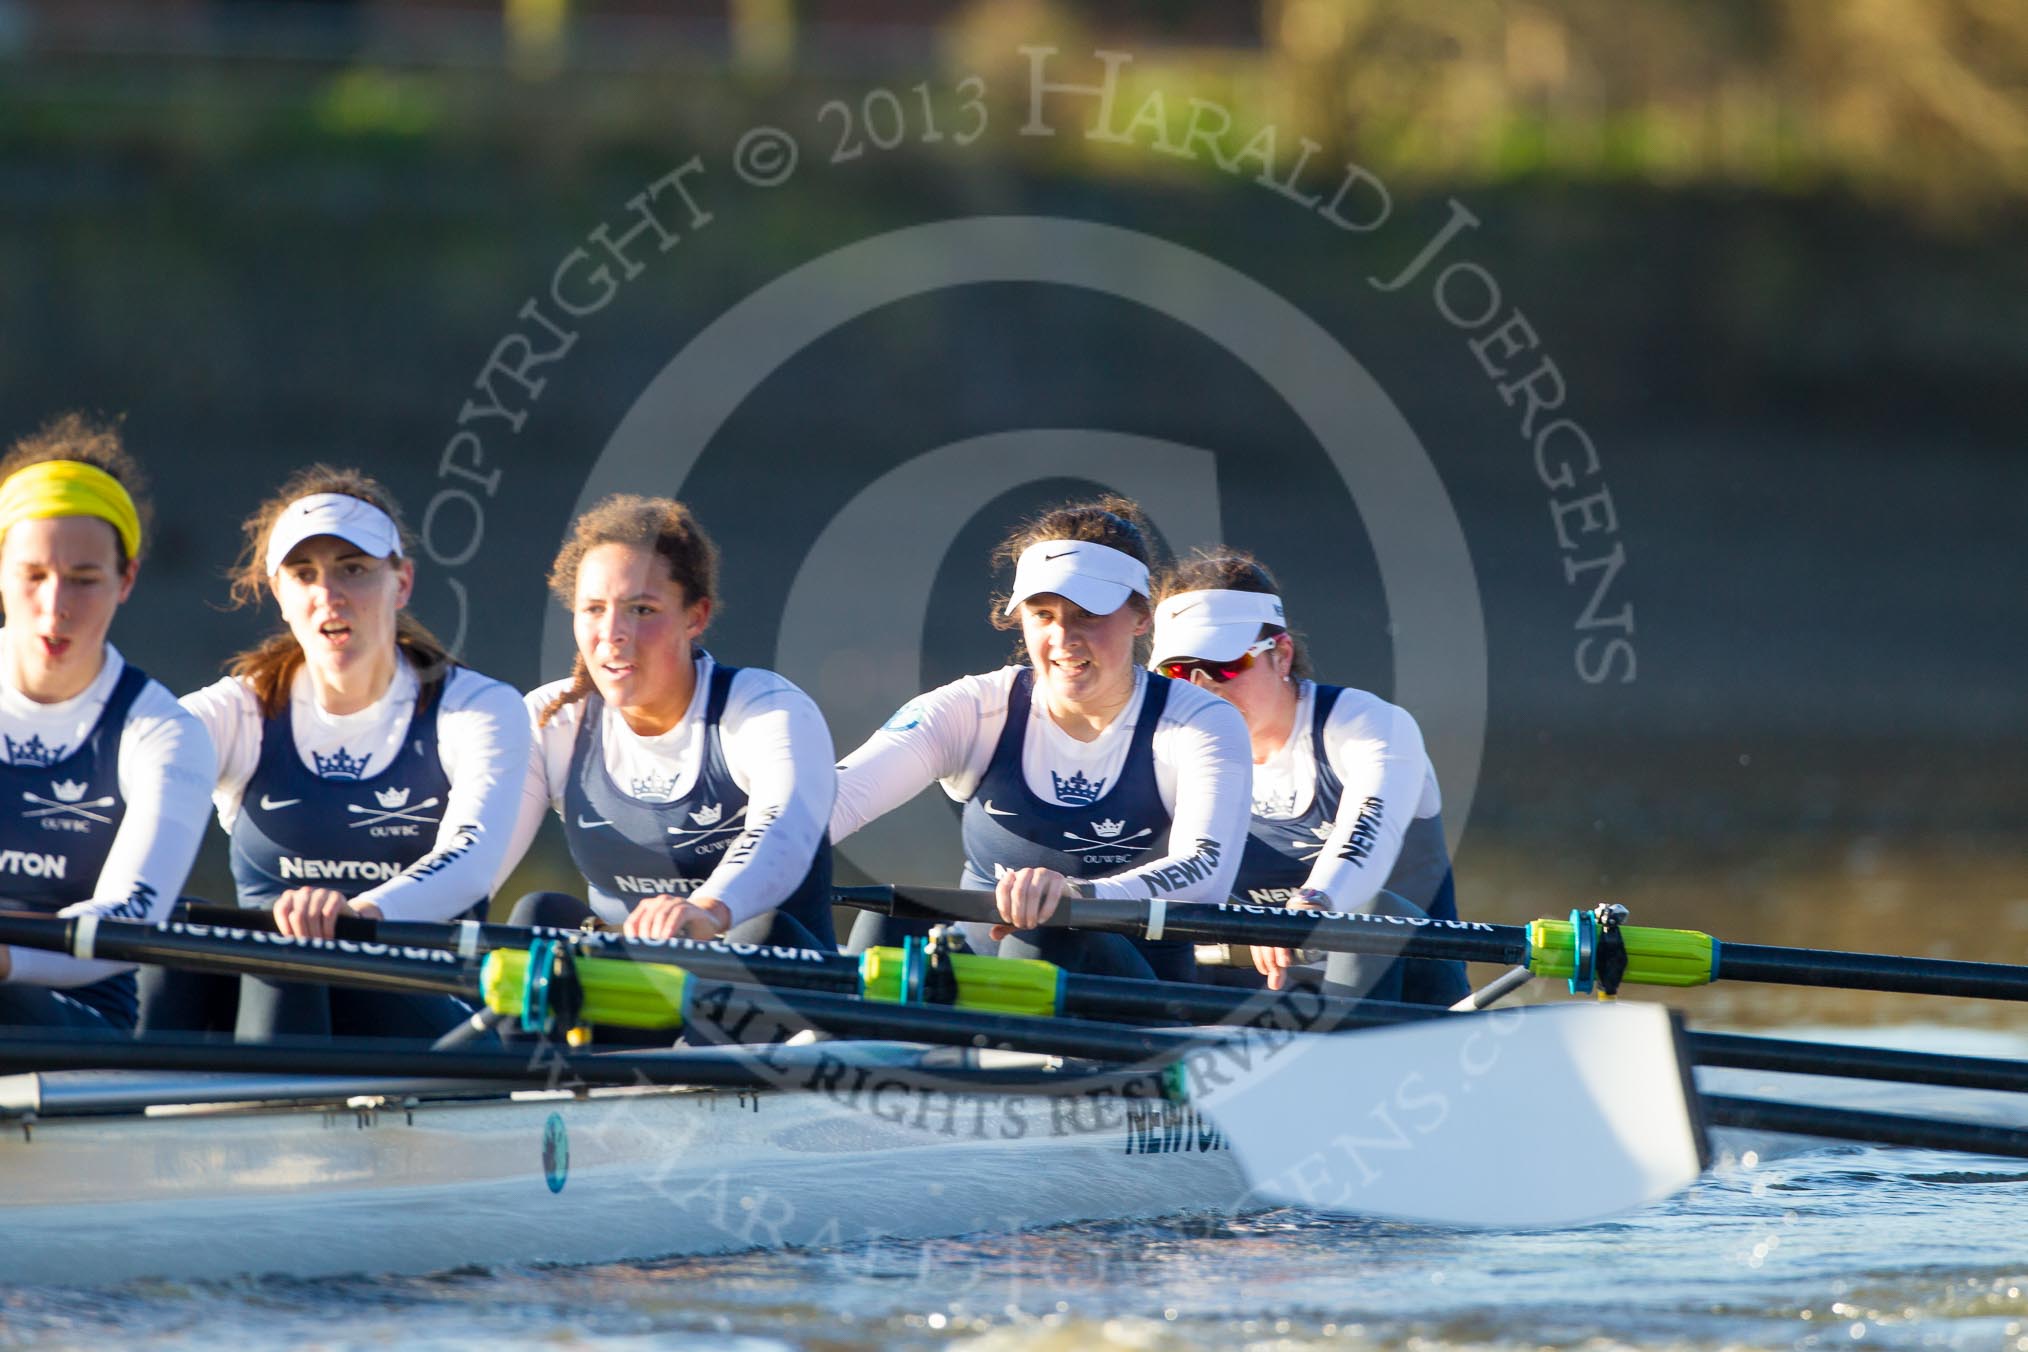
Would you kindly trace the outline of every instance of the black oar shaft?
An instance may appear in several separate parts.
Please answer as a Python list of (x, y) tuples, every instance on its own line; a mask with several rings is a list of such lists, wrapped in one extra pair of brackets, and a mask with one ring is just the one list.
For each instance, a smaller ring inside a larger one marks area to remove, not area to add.
[(1720, 947), (1714, 980), (1719, 979), (2009, 1000), (2028, 1000), (2028, 967), (1955, 960), (1727, 943)]
[[(1311, 1030), (1370, 1026), (1427, 1017), (1441, 1011), (1429, 1007), (1323, 996), (1311, 990), (1275, 993), (1196, 984), (1065, 974), (1061, 984), (1063, 1014), (1147, 1024), (1206, 1024), (1231, 1022)], [(566, 938), (585, 956), (672, 964), (699, 978), (856, 995), (861, 991), (859, 959), (847, 955), (719, 942), (630, 940), (615, 934), (481, 924), (476, 931), (476, 951), (526, 947), (536, 937)], [(339, 934), (359, 939), (449, 949), (459, 944), (462, 926), (341, 917)], [(253, 925), (273, 927), (269, 912), (189, 904), (179, 912), (197, 922), (248, 916)]]
[[(1163, 905), (1160, 938), (1206, 943), (1237, 942), (1264, 946), (1509, 964), (1526, 963), (1530, 950), (1526, 927), (1436, 920), (1413, 921), (1394, 916), (1357, 913), (1299, 911), (1225, 903), (1178, 903)], [(832, 895), (836, 902), (906, 918), (997, 923), (999, 918), (990, 892), (911, 886), (836, 887)], [(1151, 928), (1151, 903), (1145, 900), (1066, 897), (1045, 924), (1047, 928), (1076, 928), (1147, 937)]]
[[(398, 993), (472, 996), (477, 990), (476, 977), (455, 955), (435, 948), (401, 948), (372, 941), (284, 939), (264, 930), (227, 930), (204, 926), (151, 927), (128, 922), (109, 921), (98, 924), (85, 956), (112, 961), (170, 965), (202, 971), (285, 980), (325, 982)], [(79, 919), (0, 915), (0, 943), (67, 953), (77, 952)]]
[(1727, 1096), (1703, 1095), (1701, 1101), (1707, 1125), (1891, 1145), (2028, 1159), (2028, 1131), (2002, 1126), (1940, 1119), (1920, 1118), (1859, 1110)]
[(1697, 1065), (2007, 1091), (2028, 1091), (2028, 1063), (2010, 1060), (1792, 1040), (1733, 1034), (1693, 1032), (1687, 1036)]
[[(1160, 938), (1531, 966), (1538, 964), (1528, 927), (1356, 913), (1302, 911), (1228, 903), (1163, 903), (1129, 899), (1069, 897), (1062, 901), (1045, 925), (1148, 937), (1159, 914)], [(2028, 966), (1720, 942), (1685, 931), (1651, 931), (1647, 934), (1701, 940), (1711, 951), (1710, 969), (1688, 984), (1725, 980), (2028, 1001)], [(994, 897), (987, 892), (908, 885), (837, 888), (834, 901), (905, 918), (996, 922)], [(1630, 981), (1643, 982), (1638, 962)], [(1658, 984), (1686, 984), (1673, 978)]]
[[(468, 928), (464, 924), (379, 920), (358, 916), (340, 916), (337, 921), (338, 938), (455, 952), (464, 944), (477, 956), (498, 949), (526, 949), (533, 940), (547, 938), (569, 941), (582, 956), (671, 964), (704, 978), (762, 983), (853, 994), (859, 990), (858, 960), (840, 954), (771, 946), (710, 941), (633, 939), (617, 933), (484, 923)], [(271, 911), (185, 903), (176, 913), (187, 922), (273, 931), (275, 926)]]

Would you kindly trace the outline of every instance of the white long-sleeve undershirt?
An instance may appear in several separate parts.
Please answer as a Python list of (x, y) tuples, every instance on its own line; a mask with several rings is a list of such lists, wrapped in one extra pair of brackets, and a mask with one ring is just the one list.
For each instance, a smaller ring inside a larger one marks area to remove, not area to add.
[[(353, 898), (376, 905), (389, 920), (448, 921), (489, 896), (514, 830), (530, 737), (519, 694), (510, 686), (464, 668), (454, 668), (437, 698), (438, 757), (451, 787), (431, 850), (402, 872)], [(319, 707), (309, 673), (298, 670), (290, 692), (295, 751), (305, 767), (314, 770), (316, 754), (329, 756), (340, 748), (357, 757), (365, 747), (364, 779), (380, 774), (403, 748), (421, 686), (415, 670), (402, 659), (386, 692), (373, 704), (353, 714), (333, 715)], [(240, 679), (228, 677), (183, 697), (183, 705), (205, 725), (218, 749), (219, 770), (211, 794), (220, 824), (229, 834), (237, 818), (243, 793), (258, 765), (265, 726), (253, 691)]]
[[(747, 829), (726, 851), (696, 893), (722, 901), (735, 924), (778, 906), (804, 879), (826, 830), (835, 790), (834, 750), (829, 730), (813, 699), (787, 679), (766, 669), (740, 668), (734, 676), (719, 723), (720, 744), (733, 781), (748, 795)], [(687, 796), (697, 781), (708, 739), (705, 718), (714, 660), (702, 651), (696, 655), (694, 693), (684, 717), (666, 733), (648, 738), (635, 733), (610, 705), (603, 708), (601, 734), (605, 769), (620, 790), (647, 803), (667, 803)], [(581, 700), (566, 705), (534, 733), (513, 840), (500, 873), (502, 881), (526, 851), (547, 812), (562, 814), (573, 749), (586, 704)], [(529, 725), (570, 682), (557, 681), (530, 691), (525, 700)]]
[[(90, 913), (115, 918), (156, 922), (165, 918), (184, 887), (209, 818), (207, 795), (215, 773), (214, 749), (202, 726), (180, 707), (169, 691), (151, 679), (130, 706), (120, 740), (116, 779), (125, 811), (90, 899), (61, 908), (64, 917)], [(127, 663), (110, 643), (100, 673), (82, 694), (58, 703), (33, 702), (0, 675), (0, 726), (15, 745), (37, 738), (44, 747), (66, 755), (89, 737)], [(132, 963), (77, 960), (66, 955), (17, 947), (10, 950), (10, 981), (53, 988), (85, 985), (132, 968)], [(3, 654), (8, 632), (0, 628), (0, 673), (13, 669)]]
[[(1217, 902), (1228, 897), (1247, 832), (1251, 757), (1245, 723), (1234, 706), (1191, 685), (1173, 682), (1151, 741), (1159, 797), (1171, 814), (1169, 853), (1087, 885), (1095, 896)], [(832, 839), (838, 841), (937, 782), (955, 802), (971, 798), (989, 764), (1005, 723), (1017, 666), (959, 679), (913, 699), (839, 765), (838, 801), (831, 818)], [(1135, 694), (1121, 713), (1092, 742), (1079, 741), (1058, 727), (1035, 697), (1022, 743), (1022, 772), (1029, 791), (1046, 802), (1060, 802), (1053, 776), (1113, 784), (1121, 773), (1148, 686), (1147, 673), (1137, 673)], [(1175, 887), (1162, 878), (1171, 869), (1196, 880)]]
[[(1305, 886), (1327, 893), (1339, 909), (1362, 909), (1387, 882), (1400, 856), (1410, 823), (1440, 814), (1441, 793), (1417, 723), (1407, 711), (1366, 691), (1347, 688), (1340, 694), (1326, 719), (1323, 741), (1327, 759), (1343, 785), (1338, 811)], [(1316, 684), (1305, 679), (1301, 684), (1292, 732), (1276, 753), (1253, 768), (1253, 812), (1264, 817), (1289, 818), (1305, 813), (1314, 801), (1317, 773), (1312, 737)]]

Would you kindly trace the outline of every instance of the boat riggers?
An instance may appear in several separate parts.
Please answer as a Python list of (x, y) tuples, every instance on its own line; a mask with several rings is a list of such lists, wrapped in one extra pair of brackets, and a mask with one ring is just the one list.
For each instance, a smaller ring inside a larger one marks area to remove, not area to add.
[[(382, 940), (470, 956), (520, 953), (549, 940), (566, 947), (594, 1004), (578, 1011), (583, 1022), (634, 1028), (675, 1028), (683, 999), (679, 976), (857, 996), (885, 1003), (938, 1005), (984, 1013), (1097, 1017), (1142, 1024), (1236, 1023), (1306, 1031), (1373, 1026), (1432, 1017), (1445, 1012), (1430, 1006), (1330, 997), (1309, 989), (1272, 994), (1190, 983), (1170, 983), (1066, 973), (1051, 964), (934, 949), (923, 939), (906, 948), (874, 948), (858, 957), (778, 946), (681, 939), (643, 940), (610, 933), (471, 923), (444, 924), (341, 918), (338, 932), (362, 943)], [(488, 979), (487, 1007), (512, 1018), (524, 1017), (520, 969), (502, 965)], [(187, 905), (178, 912), (195, 918), (241, 917), (249, 927), (272, 922), (267, 913)]]
[[(1170, 939), (1521, 965), (1537, 976), (1566, 978), (1574, 993), (1591, 990), (1604, 999), (1613, 995), (1611, 968), (1624, 950), (1623, 984), (1688, 987), (1726, 980), (2028, 1001), (2028, 966), (1724, 942), (1700, 932), (1625, 925), (1623, 907), (1605, 906), (1561, 920), (1537, 920), (1525, 926), (1280, 908), (1234, 903), (1169, 903), (1138, 899), (1064, 898), (1047, 925)], [(833, 889), (835, 902), (906, 918), (995, 922), (998, 917), (993, 894), (938, 887), (876, 885)], [(1598, 959), (1603, 950), (1611, 961), (1602, 969)]]
[[(242, 972), (360, 988), (444, 993), (470, 998), (555, 1036), (592, 1023), (684, 1031), (713, 1040), (767, 1041), (812, 1027), (828, 1032), (1043, 1052), (1099, 1060), (1173, 1060), (1208, 1036), (1082, 1019), (1046, 1018), (953, 1006), (886, 1003), (853, 987), (832, 991), (763, 984), (764, 971), (746, 970), (742, 980), (721, 980), (669, 964), (681, 958), (678, 944), (651, 945), (663, 962), (585, 957), (563, 939), (532, 935), (534, 948), (497, 948), (477, 964), (445, 948), (389, 945), (375, 941), (295, 939), (251, 928), (234, 930), (177, 922), (154, 926), (131, 922), (0, 915), (0, 942), (131, 962), (163, 963), (207, 971)], [(1159, 1023), (1193, 1023), (1162, 1010), (1180, 1001), (1215, 1015), (1238, 993), (1184, 985), (1170, 998), (1159, 984), (1075, 977), (1092, 992), (1077, 1012), (1089, 1015), (1113, 1007), (1150, 1012)], [(1304, 1006), (1269, 1002), (1259, 1017), (1216, 1033), (1228, 1037), (1256, 1027), (1284, 1041), (1321, 1026), (1300, 1016)], [(1412, 1006), (1405, 1016), (1390, 1010), (1361, 1013), (1345, 1022), (1378, 1023), (1418, 1019), (1434, 1011)], [(795, 967), (804, 951), (759, 946), (756, 956)], [(708, 954), (722, 972), (732, 945), (690, 944)], [(974, 993), (987, 1000), (1010, 983), (982, 982)], [(848, 976), (870, 964), (833, 954)], [(902, 963), (901, 950), (889, 950), (869, 966)], [(1032, 979), (1011, 983), (1017, 991), (1035, 987)]]
[[(1062, 1014), (1154, 1025), (1240, 1025), (1286, 1032), (1361, 1028), (1440, 1017), (1445, 1013), (1427, 1006), (1341, 999), (1301, 990), (1272, 995), (1209, 986), (1066, 974), (1044, 963), (953, 954), (951, 1001), (932, 1000), (929, 956), (917, 965), (900, 949), (876, 949), (857, 959), (834, 953), (692, 940), (628, 940), (619, 935), (483, 924), (475, 941), (464, 926), (343, 919), (336, 944), (254, 937), (252, 926), (272, 919), (264, 912), (187, 906), (187, 914), (244, 916), (247, 928), (168, 926), (103, 921), (98, 932), (116, 939), (135, 933), (156, 959), (230, 972), (258, 964), (323, 975), (340, 984), (377, 984), (385, 975), (361, 959), (435, 948), (438, 966), (482, 945), (503, 955), (482, 977), (460, 968), (492, 1009), (568, 1032), (576, 1019), (640, 1028), (675, 1028), (699, 984), (713, 989), (711, 1037), (792, 1031), (812, 1018), (874, 1018), (865, 1006), (848, 1003), (792, 1009), (780, 992), (815, 991), (923, 1008), (889, 1017), (882, 1027), (927, 1041), (958, 1040), (934, 1012), (940, 1007), (980, 1014)], [(1695, 1064), (2028, 1093), (2028, 1066), (2007, 1060), (1691, 1031), (1686, 1037)], [(595, 1008), (557, 1006), (553, 971), (541, 996), (531, 996), (526, 970), (568, 960), (581, 991), (588, 966)], [(70, 949), (66, 922), (0, 914), (0, 941)], [(1000, 1035), (1058, 1052), (1063, 1048), (1016, 1021), (997, 1025)], [(1141, 1054), (1148, 1043), (1085, 1043), (1090, 1046)], [(558, 942), (539, 963), (528, 950), (546, 939)], [(908, 994), (911, 965), (921, 975), (922, 991)], [(332, 958), (340, 947), (359, 951), (359, 958)], [(400, 936), (396, 942), (378, 943), (375, 930)], [(1057, 994), (1054, 1008), (1038, 997), (1048, 990)], [(304, 951), (300, 968), (289, 949)]]
[[(839, 958), (860, 974), (852, 988), (832, 991), (758, 984), (760, 972), (732, 982), (690, 969), (682, 952), (665, 952), (657, 962), (569, 954), (568, 946), (541, 939), (529, 949), (499, 948), (488, 954), (480, 967), (479, 992), (488, 1009), (521, 1018), (529, 1031), (561, 1034), (581, 1024), (701, 1032), (712, 1040), (766, 1041), (810, 1027), (941, 1041), (957, 1029), (988, 1037), (997, 1045), (1108, 1059), (1153, 1056), (1191, 1043), (1153, 1029), (1089, 1021), (1095, 1017), (1175, 1025), (1222, 1023), (1284, 1035), (1419, 1021), (1445, 1013), (1425, 1007), (1334, 999), (1309, 992), (1264, 995), (1213, 987), (1064, 974), (1045, 962), (950, 954), (954, 989), (947, 1004), (908, 998), (905, 986), (913, 954), (900, 949), (873, 949), (859, 959)], [(556, 990), (558, 965), (567, 965), (578, 1002), (567, 1012), (542, 992)]]

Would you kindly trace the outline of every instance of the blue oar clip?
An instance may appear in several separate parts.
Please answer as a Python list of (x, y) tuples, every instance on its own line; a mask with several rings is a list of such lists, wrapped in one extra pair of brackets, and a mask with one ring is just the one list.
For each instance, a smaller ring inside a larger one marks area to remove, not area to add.
[(1628, 968), (1628, 956), (1621, 928), (1629, 913), (1625, 906), (1615, 903), (1603, 903), (1589, 910), (1573, 909), (1570, 913), (1573, 938), (1573, 974), (1568, 983), (1570, 994), (1597, 993), (1601, 1000), (1615, 998)]
[(578, 1026), (584, 1007), (584, 990), (576, 970), (572, 947), (567, 940), (538, 939), (530, 943), (527, 973), (522, 997), (521, 1024), (525, 1031), (542, 1034), (560, 1031), (568, 1033)]
[(958, 987), (952, 955), (963, 950), (955, 932), (950, 926), (935, 926), (928, 937), (905, 937), (902, 946), (903, 961), (900, 1002), (904, 1004), (923, 1004), (954, 1005), (958, 1003)]
[(1570, 994), (1589, 993), (1594, 990), (1597, 918), (1593, 910), (1573, 909), (1569, 914), (1573, 935), (1574, 953), (1573, 974), (1567, 982)]
[(900, 1004), (922, 1003), (922, 990), (927, 963), (927, 941), (921, 937), (909, 936), (903, 940), (903, 966)]
[(537, 939), (529, 944), (528, 963), (520, 1017), (523, 1031), (546, 1034), (550, 1027), (549, 993), (557, 941), (552, 939)]

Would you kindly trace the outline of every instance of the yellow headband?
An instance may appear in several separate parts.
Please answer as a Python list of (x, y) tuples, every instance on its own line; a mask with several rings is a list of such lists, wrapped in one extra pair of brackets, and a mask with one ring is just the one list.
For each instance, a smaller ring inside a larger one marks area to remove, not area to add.
[(15, 524), (24, 520), (74, 516), (94, 517), (113, 526), (129, 560), (138, 557), (141, 533), (138, 512), (130, 495), (115, 478), (95, 466), (67, 459), (39, 462), (17, 471), (0, 484), (0, 538)]

